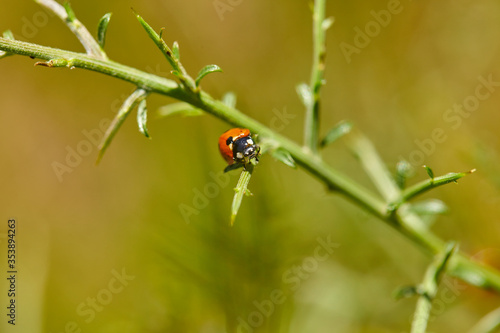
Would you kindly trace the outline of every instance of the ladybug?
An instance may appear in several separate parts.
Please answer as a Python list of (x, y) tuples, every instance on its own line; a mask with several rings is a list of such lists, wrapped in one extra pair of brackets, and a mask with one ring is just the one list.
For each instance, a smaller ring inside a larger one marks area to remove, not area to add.
[(231, 164), (237, 163), (245, 165), (249, 164), (252, 159), (257, 163), (260, 151), (260, 147), (254, 142), (248, 129), (234, 128), (227, 131), (220, 136), (218, 143), (220, 152), (222, 156), (230, 166)]

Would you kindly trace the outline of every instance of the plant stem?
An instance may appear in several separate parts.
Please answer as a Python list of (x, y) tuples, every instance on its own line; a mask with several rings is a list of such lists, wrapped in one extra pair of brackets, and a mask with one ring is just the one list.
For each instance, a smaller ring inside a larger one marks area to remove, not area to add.
[(497, 308), (482, 318), (468, 333), (493, 333), (497, 332), (500, 327), (500, 308)]
[[(8, 39), (0, 37), (0, 49), (9, 53), (23, 55), (46, 60), (63, 60), (54, 62), (55, 66), (64, 66), (72, 68), (83, 68), (115, 77), (132, 83), (148, 92), (154, 92), (186, 102), (211, 114), (218, 118), (236, 126), (246, 128), (275, 143), (275, 146), (288, 151), (297, 163), (331, 189), (343, 194), (361, 207), (388, 224), (423, 248), (430, 254), (442, 253), (445, 243), (427, 229), (420, 226), (418, 222), (412, 221), (412, 214), (389, 214), (387, 208), (388, 204), (372, 192), (343, 174), (327, 165), (318, 155), (301, 147), (297, 144), (237, 110), (213, 98), (208, 94), (202, 91), (195, 93), (182, 88), (174, 81), (151, 74), (108, 60), (100, 60), (84, 54), (66, 51)], [(452, 258), (449, 268), (449, 274), (460, 278), (472, 285), (484, 288), (491, 288), (500, 292), (500, 273), (494, 270), (480, 265), (472, 261), (465, 256), (457, 254)]]
[[(83, 24), (74, 16), (74, 14), (70, 16), (65, 8), (55, 1), (51, 0), (35, 0), (35, 2), (51, 11), (62, 20), (75, 35), (79, 40), (84, 47), (88, 55), (93, 56), (99, 59), (106, 60), (107, 56), (99, 44), (93, 37)], [(66, 5), (69, 6), (69, 3)]]
[(127, 117), (130, 113), (136, 106), (138, 104), (145, 100), (148, 94), (148, 92), (142, 88), (138, 88), (127, 98), (121, 107), (116, 116), (113, 120), (105, 134), (103, 140), (99, 146), (99, 151), (97, 159), (95, 164), (99, 164), (107, 148), (111, 142), (117, 132)]
[(472, 170), (466, 173), (451, 173), (441, 176), (426, 180), (418, 183), (404, 190), (401, 194), (400, 202), (406, 202), (417, 196), (437, 187), (453, 182), (454, 182), (470, 173), (474, 172), (476, 170)]
[(239, 210), (244, 195), (247, 195), (248, 188), (248, 184), (251, 178), (253, 171), (254, 167), (251, 163), (244, 168), (244, 169), (240, 175), (237, 185), (235, 189), (235, 194), (233, 199), (231, 216), (230, 221), (230, 225), (233, 226), (234, 222)]
[(325, 34), (327, 27), (324, 26), (325, 18), (325, 14), (326, 0), (314, 0), (313, 25), (313, 62), (309, 87), (312, 97), (312, 101), (307, 105), (304, 136), (304, 145), (310, 149), (315, 155), (318, 151), (319, 141), (319, 122), (320, 100), (320, 90), (323, 83), (323, 78), (325, 66), (326, 47), (325, 42)]
[(420, 296), (417, 302), (416, 308), (413, 320), (411, 333), (425, 333), (432, 308), (432, 302), (436, 295), (438, 290), (439, 283), (449, 260), (455, 250), (455, 243), (450, 243), (446, 245), (444, 253), (437, 255), (433, 262), (426, 271), (424, 279), (419, 289)]

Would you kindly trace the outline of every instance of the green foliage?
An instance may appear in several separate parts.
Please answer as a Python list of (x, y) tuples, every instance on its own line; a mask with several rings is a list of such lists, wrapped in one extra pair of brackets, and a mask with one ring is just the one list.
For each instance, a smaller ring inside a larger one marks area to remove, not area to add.
[(297, 168), (295, 162), (293, 158), (289, 152), (281, 148), (271, 150), (270, 154), (276, 159), (286, 165), (293, 168)]
[[(121, 107), (105, 134), (102, 142), (99, 147), (99, 151), (96, 163), (97, 164), (99, 163), (108, 147), (119, 129), (127, 117), (137, 104), (144, 100), (149, 93), (144, 90), (139, 88), (132, 93), (126, 100)], [(145, 126), (145, 117), (140, 121), (144, 121)], [(142, 108), (145, 109), (145, 106)]]
[(414, 171), (413, 172), (413, 168), (409, 162), (405, 160), (402, 160), (397, 163), (396, 168), (396, 181), (400, 189), (404, 189), (406, 185), (406, 180), (413, 175)]
[(251, 178), (254, 168), (255, 167), (251, 164), (246, 166), (246, 167), (242, 172), (238, 181), (237, 185), (235, 189), (235, 193), (232, 204), (230, 221), (230, 225), (233, 226), (244, 196), (245, 195), (252, 195), (248, 189), (248, 184)]
[(104, 48), (105, 45), (105, 41), (108, 27), (111, 17), (112, 13), (106, 13), (100, 20), (98, 24), (98, 30), (97, 34), (98, 42), (101, 48)]
[(324, 147), (336, 141), (343, 136), (349, 133), (351, 130), (353, 126), (352, 122), (348, 121), (341, 121), (333, 128), (327, 133), (321, 142), (321, 146)]
[(73, 22), (77, 19), (76, 18), (75, 14), (71, 6), (69, 1), (65, 1), (63, 5), (67, 15), (67, 21), (69, 22)]
[(235, 108), (236, 107), (237, 99), (236, 94), (232, 92), (226, 92), (228, 93), (224, 94), (221, 100), (222, 100), (223, 104), (231, 108)]
[(172, 50), (173, 54), (176, 59), (180, 60), (180, 52), (179, 45), (177, 41), (174, 41), (172, 48)]
[(215, 65), (208, 65), (203, 68), (202, 68), (198, 74), (198, 75), (195, 80), (195, 83), (197, 87), (199, 86), (200, 82), (206, 75), (217, 72), (222, 72), (222, 70), (219, 66)]
[(183, 102), (173, 103), (163, 106), (158, 109), (158, 116), (164, 118), (162, 117), (167, 117), (175, 115), (179, 115), (187, 117), (200, 116), (205, 113), (201, 110), (192, 106), (193, 105)]
[(427, 173), (432, 180), (434, 178), (434, 174), (433, 170), (429, 167), (425, 165), (422, 167), (424, 167)]
[(150, 138), (147, 127), (147, 103), (145, 99), (139, 103), (137, 115), (137, 119), (139, 130), (145, 137)]

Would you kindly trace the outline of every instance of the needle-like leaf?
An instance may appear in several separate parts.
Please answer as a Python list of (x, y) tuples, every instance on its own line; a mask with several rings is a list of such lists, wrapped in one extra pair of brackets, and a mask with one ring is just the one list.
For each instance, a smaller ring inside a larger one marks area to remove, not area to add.
[(147, 97), (148, 93), (146, 90), (139, 88), (132, 93), (125, 101), (118, 112), (105, 134), (102, 142), (100, 146), (96, 164), (98, 164), (102, 158), (105, 152), (118, 130), (132, 110), (133, 110), (136, 105)]
[(206, 75), (216, 72), (222, 72), (222, 70), (219, 66), (212, 64), (214, 65), (208, 65), (201, 69), (196, 79), (195, 78), (195, 83), (197, 87), (199, 86), (200, 82)]
[(248, 190), (248, 184), (251, 178), (253, 172), (254, 166), (250, 164), (245, 167), (247, 168), (243, 170), (238, 181), (237, 185), (235, 189), (235, 194), (233, 199), (231, 216), (230, 219), (230, 225), (233, 226), (236, 217), (242, 202), (244, 195), (249, 193)]
[(97, 36), (100, 47), (104, 49), (106, 36), (108, 27), (112, 13), (106, 13), (100, 20), (98, 26), (98, 31)]
[(349, 133), (351, 130), (353, 126), (352, 122), (348, 121), (341, 121), (333, 128), (329, 131), (323, 139), (320, 146), (324, 147), (334, 142), (343, 136)]
[(158, 116), (162, 118), (175, 115), (190, 116), (200, 116), (204, 114), (203, 110), (198, 109), (187, 103), (183, 102), (179, 102), (177, 103), (173, 103), (163, 106), (158, 109)]
[(150, 138), (150, 136), (147, 127), (147, 104), (146, 99), (144, 99), (139, 103), (137, 115), (137, 119), (139, 130), (140, 132), (148, 138)]

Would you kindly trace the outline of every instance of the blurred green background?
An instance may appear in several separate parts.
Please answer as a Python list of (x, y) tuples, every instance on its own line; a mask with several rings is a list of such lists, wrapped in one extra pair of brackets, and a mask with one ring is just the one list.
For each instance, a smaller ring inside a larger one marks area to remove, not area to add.
[[(150, 141), (138, 133), (134, 115), (125, 122), (99, 166), (95, 166), (97, 147), (86, 144), (86, 134), (100, 132), (100, 121), (113, 118), (118, 106), (134, 88), (128, 83), (88, 71), (33, 67), (34, 60), (17, 56), (0, 60), (1, 248), (4, 268), (6, 220), (14, 216), (18, 222), (19, 303), (18, 324), (11, 332), (204, 332), (408, 332), (416, 299), (394, 300), (392, 293), (398, 286), (419, 283), (430, 260), (404, 238), (341, 197), (327, 192), (323, 185), (300, 170), (293, 170), (264, 155), (251, 181), (252, 198), (245, 198), (234, 228), (228, 226), (231, 200), (238, 173), (213, 180), (225, 166), (216, 146), (218, 136), (230, 126), (211, 116), (157, 119), (156, 109), (174, 101), (155, 95), (148, 98)], [(450, 122), (448, 109), (474, 95), (481, 76), (500, 82), (500, 2), (489, 0), (402, 1), (386, 26), (370, 32), (374, 36), (347, 59), (340, 45), (355, 45), (356, 27), (364, 30), (379, 12), (397, 1), (327, 1), (327, 14), (337, 20), (327, 34), (327, 84), (323, 89), (322, 134), (343, 118), (352, 120), (374, 143), (392, 171), (398, 160), (422, 150), (417, 142), (427, 142), (429, 153), (420, 153), (414, 181), (428, 177), (418, 165), (427, 164), (438, 174), (477, 168), (476, 174), (426, 195), (446, 201), (451, 211), (438, 219), (432, 229), (443, 238), (458, 240), (461, 249), (500, 268), (499, 92), (497, 87), (471, 111)], [(232, 1), (231, 10), (219, 15), (212, 0), (73, 1), (76, 16), (93, 32), (101, 15), (113, 12), (105, 48), (110, 58), (136, 68), (172, 78), (169, 66), (129, 10), (132, 6), (155, 28), (165, 27), (164, 37), (169, 44), (179, 41), (183, 64), (193, 75), (206, 64), (217, 63), (225, 72), (204, 78), (203, 88), (217, 98), (231, 90), (238, 95), (238, 109), (298, 141), (302, 140), (303, 108), (295, 92), (295, 84), (309, 79), (312, 47), (309, 1)], [(430, 325), (432, 332), (465, 332), (500, 303), (500, 296), (446, 280), (436, 301)], [(0, 30), (11, 29), (20, 40), (82, 52), (78, 41), (60, 21), (31, 1), (3, 1), (0, 16)], [(322, 152), (326, 161), (373, 189), (365, 173), (341, 141)], [(57, 177), (53, 163), (67, 164), (68, 151), (82, 148), (86, 155), (74, 161), (70, 171)], [(313, 256), (323, 241), (336, 244), (322, 262)], [(429, 141), (435, 128), (442, 128), (447, 138), (431, 147)], [(199, 208), (187, 218), (181, 214), (181, 207)], [(0, 332), (10, 332), (3, 311)], [(6, 281), (0, 280), (1, 299), (5, 299)], [(115, 276), (125, 273), (129, 277), (120, 283)], [(210, 191), (205, 201), (197, 193)], [(278, 296), (280, 304), (268, 305)], [(296, 269), (303, 263), (308, 271)]]

